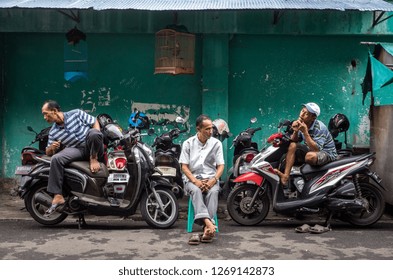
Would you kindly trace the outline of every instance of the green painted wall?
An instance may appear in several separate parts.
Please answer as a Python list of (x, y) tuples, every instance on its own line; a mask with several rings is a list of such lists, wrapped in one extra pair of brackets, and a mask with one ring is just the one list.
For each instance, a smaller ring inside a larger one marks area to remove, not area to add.
[[(108, 113), (124, 127), (128, 127), (128, 121), (131, 111), (132, 102), (175, 105), (191, 107), (189, 119), (194, 120), (201, 111), (200, 81), (201, 79), (200, 66), (196, 65), (196, 73), (192, 75), (154, 75), (154, 35), (137, 35), (131, 36), (125, 35), (97, 34), (88, 34), (87, 38), (88, 48), (89, 80), (81, 80), (74, 83), (67, 83), (63, 77), (63, 62), (64, 36), (60, 34), (4, 34), (6, 43), (5, 50), (5, 83), (6, 91), (4, 120), (6, 120), (2, 138), (4, 142), (3, 155), (4, 176), (12, 177), (16, 165), (20, 163), (20, 151), (23, 146), (28, 145), (34, 137), (33, 133), (27, 131), (26, 126), (30, 125), (37, 130), (48, 126), (41, 114), (41, 106), (46, 99), (56, 99), (65, 111), (75, 108), (81, 108), (90, 112), (94, 115), (101, 113)], [(196, 48), (196, 60), (200, 61), (201, 49), (199, 39)], [(194, 121), (192, 121), (191, 133), (194, 133)], [(110, 98), (108, 103), (108, 93)]]
[[(220, 117), (228, 120), (231, 132), (235, 134), (244, 129), (252, 116), (258, 117), (258, 124), (264, 128), (256, 137), (262, 146), (267, 136), (274, 132), (280, 119), (297, 117), (301, 103), (311, 101), (319, 103), (322, 110), (321, 120), (326, 123), (333, 114), (340, 112), (347, 114), (351, 121), (349, 136), (350, 144), (367, 145), (369, 141), (368, 99), (363, 107), (360, 84), (364, 76), (367, 56), (367, 46), (360, 45), (360, 41), (393, 41), (390, 36), (393, 26), (388, 20), (371, 29), (373, 12), (284, 11), (277, 22), (273, 25), (273, 11), (177, 12), (177, 21), (173, 12), (103, 11), (81, 10), (79, 28), (87, 34), (89, 79), (71, 83), (66, 82), (63, 77), (64, 34), (77, 24), (57, 11), (41, 9), (2, 9), (0, 15), (1, 69), (4, 79), (0, 101), (1, 109), (1, 177), (12, 177), (15, 167), (20, 161), (19, 154), (22, 147), (29, 144), (34, 135), (25, 129), (28, 124), (38, 130), (46, 126), (40, 111), (43, 102), (47, 99), (57, 99), (65, 110), (81, 108), (94, 114), (109, 113), (125, 128), (134, 104), (143, 109), (152, 108), (150, 113), (159, 108), (160, 113), (181, 108), (180, 112), (189, 112), (190, 133), (179, 140), (184, 139), (195, 132), (194, 119), (201, 113), (207, 113), (213, 118)], [(154, 33), (174, 22), (185, 25), (189, 31), (197, 35), (195, 60), (196, 70), (195, 75), (154, 75)], [(229, 149), (232, 139), (228, 139), (224, 146), (227, 152), (227, 162), (231, 163), (233, 151)], [(356, 68), (351, 67), (351, 60), (356, 61)], [(152, 140), (146, 136), (147, 143)]]
[[(351, 119), (351, 125), (348, 135), (348, 141), (355, 145), (368, 145), (369, 137), (369, 125), (368, 112), (369, 106), (362, 104), (361, 82), (364, 76), (367, 59), (367, 47), (358, 44), (366, 38), (354, 36), (263, 36), (235, 35), (230, 39), (229, 106), (229, 124), (231, 131), (235, 134), (246, 128), (251, 117), (255, 116), (259, 119), (255, 126), (262, 126), (262, 130), (257, 133), (255, 139), (259, 139), (259, 145), (265, 145), (267, 137), (277, 131), (277, 125), (281, 119), (297, 119), (302, 103), (315, 102), (321, 106), (321, 114), (319, 118), (327, 125), (330, 118), (337, 113), (344, 113)], [(351, 60), (356, 60), (356, 68), (351, 67)]]

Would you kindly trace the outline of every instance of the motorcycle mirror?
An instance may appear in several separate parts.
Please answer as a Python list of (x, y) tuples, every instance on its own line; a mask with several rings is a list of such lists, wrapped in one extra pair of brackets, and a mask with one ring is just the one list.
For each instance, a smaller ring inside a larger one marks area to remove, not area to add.
[(32, 127), (31, 126), (27, 126), (27, 130), (33, 132), (35, 132), (36, 133)]
[(254, 117), (250, 119), (250, 123), (253, 124), (257, 122), (257, 118), (255, 117)]
[(285, 121), (281, 121), (278, 126), (278, 128), (280, 128), (284, 126), (287, 126), (291, 124), (291, 121), (287, 120), (283, 120)]
[(175, 119), (176, 123), (179, 123), (184, 124), (185, 122), (185, 120), (181, 117), (180, 116), (176, 117), (176, 121)]

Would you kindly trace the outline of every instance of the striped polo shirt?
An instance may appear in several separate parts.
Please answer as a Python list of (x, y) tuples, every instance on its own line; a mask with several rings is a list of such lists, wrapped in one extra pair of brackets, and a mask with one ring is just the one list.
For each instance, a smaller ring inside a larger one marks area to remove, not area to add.
[(61, 143), (67, 147), (76, 147), (84, 143), (86, 135), (88, 131), (94, 124), (96, 119), (92, 116), (81, 110), (76, 109), (67, 112), (63, 112), (64, 116), (64, 126), (60, 126), (54, 123), (49, 133), (48, 146), (49, 146), (55, 141), (61, 141)]
[[(318, 120), (315, 120), (311, 127), (310, 127), (308, 131), (311, 137), (316, 143), (320, 151), (325, 151), (329, 156), (331, 160), (335, 160), (336, 159), (338, 155), (335, 146), (334, 140), (328, 129), (325, 124)], [(300, 139), (304, 139), (304, 137), (303, 133), (299, 131), (299, 133)]]

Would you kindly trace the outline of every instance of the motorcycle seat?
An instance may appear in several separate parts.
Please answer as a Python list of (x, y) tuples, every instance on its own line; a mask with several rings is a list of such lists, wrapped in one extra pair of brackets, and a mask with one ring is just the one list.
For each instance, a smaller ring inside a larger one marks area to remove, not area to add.
[(346, 164), (357, 161), (365, 157), (364, 153), (363, 155), (344, 157), (335, 161), (329, 163), (322, 166), (313, 166), (308, 164), (304, 164), (301, 168), (301, 173), (304, 175), (323, 171), (340, 166)]
[[(109, 173), (107, 168), (105, 164), (101, 163), (100, 164), (100, 171), (96, 173), (92, 173), (90, 170), (89, 163), (88, 161), (76, 161), (69, 164), (68, 167), (74, 168), (83, 172), (87, 174), (91, 177), (100, 178), (105, 178), (109, 176)], [(45, 156), (39, 157), (38, 156), (37, 160), (45, 163), (50, 164), (51, 160), (50, 156), (43, 155)]]
[(108, 170), (105, 164), (101, 163), (100, 164), (100, 168), (99, 172), (95, 173), (92, 173), (90, 169), (89, 162), (87, 161), (76, 161), (69, 164), (69, 167), (74, 168), (81, 171), (91, 177), (96, 178), (106, 178), (110, 175), (109, 174)]

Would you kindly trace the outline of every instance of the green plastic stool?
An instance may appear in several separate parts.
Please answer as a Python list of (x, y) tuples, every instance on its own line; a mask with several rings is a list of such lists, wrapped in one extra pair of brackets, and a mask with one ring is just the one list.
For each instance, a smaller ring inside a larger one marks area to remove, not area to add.
[[(188, 209), (187, 226), (187, 232), (190, 233), (193, 231), (194, 217), (194, 210), (191, 197), (189, 199), (188, 205)], [(216, 214), (214, 217), (214, 219), (216, 228), (216, 232), (219, 232), (218, 227), (218, 219)]]

